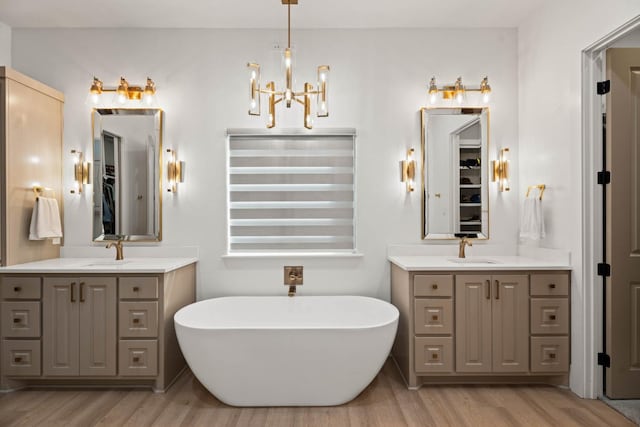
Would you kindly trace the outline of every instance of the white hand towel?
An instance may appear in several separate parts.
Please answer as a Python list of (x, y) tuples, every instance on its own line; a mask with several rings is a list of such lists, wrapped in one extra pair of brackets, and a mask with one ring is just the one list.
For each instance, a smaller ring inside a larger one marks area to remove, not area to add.
[(30, 240), (42, 240), (48, 238), (58, 239), (62, 237), (62, 232), (59, 208), (56, 199), (52, 198), (38, 197), (33, 210), (31, 221), (29, 237)]
[(524, 202), (521, 220), (520, 238), (522, 239), (539, 240), (545, 238), (545, 229), (542, 205), (542, 201), (537, 197), (533, 198), (526, 198)]

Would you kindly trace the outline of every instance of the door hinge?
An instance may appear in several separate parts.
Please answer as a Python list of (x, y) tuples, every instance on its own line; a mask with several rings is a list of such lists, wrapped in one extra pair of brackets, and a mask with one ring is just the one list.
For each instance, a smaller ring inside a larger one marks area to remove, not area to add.
[(606, 81), (597, 82), (597, 93), (598, 95), (602, 95), (606, 94), (610, 92), (610, 80), (604, 80)]
[(610, 264), (606, 263), (600, 263), (598, 264), (597, 265), (597, 275), (600, 276), (609, 277), (611, 274), (611, 268)]
[(597, 353), (597, 364), (606, 368), (610, 368), (610, 366), (611, 360), (609, 355), (605, 353)]
[(611, 175), (610, 171), (600, 171), (598, 172), (597, 173), (597, 182), (599, 185), (603, 185), (610, 184), (611, 180)]

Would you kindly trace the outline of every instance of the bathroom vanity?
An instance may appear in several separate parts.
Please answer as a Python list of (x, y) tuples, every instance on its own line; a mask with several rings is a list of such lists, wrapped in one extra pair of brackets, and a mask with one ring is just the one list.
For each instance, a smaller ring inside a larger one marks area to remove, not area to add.
[(195, 258), (151, 258), (116, 261), (106, 259), (60, 258), (0, 268), (1, 317), (0, 322), (0, 385), (3, 390), (15, 389), (28, 385), (91, 385), (150, 386), (156, 391), (164, 391), (186, 366), (179, 348), (174, 329), (173, 316), (178, 309), (195, 301)]
[(425, 384), (450, 383), (534, 383), (567, 384), (570, 359), (570, 269), (567, 265), (515, 256), (489, 257), (477, 260), (438, 256), (391, 256), (391, 301), (400, 311), (399, 327), (392, 354), (409, 388), (417, 388)]

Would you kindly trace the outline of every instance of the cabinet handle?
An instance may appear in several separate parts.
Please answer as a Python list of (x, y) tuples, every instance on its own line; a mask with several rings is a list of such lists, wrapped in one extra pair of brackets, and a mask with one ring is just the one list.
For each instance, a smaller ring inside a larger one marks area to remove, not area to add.
[(134, 286), (133, 288), (133, 292), (139, 292), (139, 288), (138, 286)]
[(13, 291), (17, 293), (21, 291), (21, 287), (20, 286), (16, 286), (12, 289), (15, 290)]
[(554, 289), (556, 288), (556, 284), (554, 283), (550, 283), (549, 286), (550, 289)]
[(490, 280), (486, 280), (485, 295), (486, 299), (490, 299), (491, 288), (490, 284)]
[(14, 318), (13, 321), (13, 323), (17, 323), (16, 324), (21, 322), (21, 319), (19, 318)]
[(80, 302), (84, 302), (85, 301), (84, 290), (85, 283), (84, 282), (80, 282)]
[(75, 287), (76, 283), (74, 282), (72, 282), (70, 286), (70, 300), (72, 303), (76, 301), (75, 298)]
[(22, 361), (22, 357), (15, 357), (14, 360), (15, 363), (21, 363)]
[(496, 294), (495, 299), (498, 300), (499, 300), (500, 296), (499, 295), (499, 280), (495, 280), (496, 290)]

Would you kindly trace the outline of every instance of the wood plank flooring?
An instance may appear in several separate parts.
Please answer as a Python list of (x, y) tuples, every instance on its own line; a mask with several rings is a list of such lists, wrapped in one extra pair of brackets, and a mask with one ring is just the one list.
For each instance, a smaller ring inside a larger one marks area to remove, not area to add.
[(94, 389), (51, 390), (47, 389), (29, 390), (0, 395), (0, 426), (223, 426), (227, 427), (264, 426), (398, 427), (405, 426), (491, 426), (633, 426), (634, 424), (600, 401), (580, 399), (569, 391), (549, 386), (440, 386), (424, 387), (418, 391), (407, 390), (392, 361), (388, 360), (382, 371), (368, 388), (352, 402), (336, 407), (240, 408), (226, 406), (208, 393), (189, 371), (185, 372), (165, 394), (155, 394), (148, 390)]

